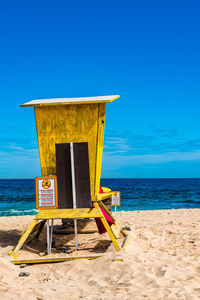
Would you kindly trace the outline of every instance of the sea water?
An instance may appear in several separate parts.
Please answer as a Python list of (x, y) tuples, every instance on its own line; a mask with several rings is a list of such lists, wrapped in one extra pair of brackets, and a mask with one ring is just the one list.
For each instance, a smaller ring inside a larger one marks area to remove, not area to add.
[[(101, 179), (101, 185), (116, 191), (121, 191), (121, 207), (117, 207), (118, 211), (122, 210), (126, 211), (131, 210), (150, 210), (167, 209), (190, 208), (200, 208), (200, 179)], [(0, 182), (0, 216), (29, 215), (33, 215), (37, 213), (35, 206), (35, 179), (26, 179), (24, 180), (20, 179), (10, 180), (2, 179)]]

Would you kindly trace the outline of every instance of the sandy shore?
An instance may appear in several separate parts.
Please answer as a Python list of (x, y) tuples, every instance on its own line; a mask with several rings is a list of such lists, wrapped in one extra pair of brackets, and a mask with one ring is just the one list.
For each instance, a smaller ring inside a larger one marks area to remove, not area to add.
[[(61, 236), (54, 237), (55, 243), (54, 255), (60, 256), (73, 255), (93, 255), (105, 252), (100, 258), (91, 261), (83, 260), (53, 264), (27, 266), (23, 269), (11, 263), (8, 253), (16, 243), (23, 231), (31, 222), (34, 216), (10, 217), (0, 217), (0, 299), (34, 299), (39, 300), (54, 299), (58, 300), (75, 299), (178, 299), (200, 299), (200, 209), (186, 210), (145, 211), (131, 212), (118, 212), (114, 214), (122, 226), (130, 226), (131, 241), (126, 251), (116, 252), (109, 240), (107, 234), (99, 236), (98, 233), (86, 234), (79, 234), (80, 251), (75, 254), (73, 235), (69, 235), (61, 242)], [(26, 258), (39, 257), (45, 252), (45, 231), (37, 244), (34, 240), (28, 247), (24, 247), (19, 258), (26, 257)], [(29, 277), (20, 277), (19, 272), (30, 272)], [(62, 253), (65, 246), (71, 254)], [(88, 225), (95, 228), (93, 222)]]

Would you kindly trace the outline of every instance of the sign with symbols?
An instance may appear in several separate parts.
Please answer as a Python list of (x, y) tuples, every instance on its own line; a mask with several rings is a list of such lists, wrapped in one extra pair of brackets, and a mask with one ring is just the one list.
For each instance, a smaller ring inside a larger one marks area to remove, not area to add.
[(118, 191), (116, 191), (112, 193), (111, 204), (113, 206), (120, 206), (120, 192)]
[(36, 209), (54, 209), (58, 208), (57, 197), (57, 177), (55, 176), (50, 176), (46, 177), (36, 177)]

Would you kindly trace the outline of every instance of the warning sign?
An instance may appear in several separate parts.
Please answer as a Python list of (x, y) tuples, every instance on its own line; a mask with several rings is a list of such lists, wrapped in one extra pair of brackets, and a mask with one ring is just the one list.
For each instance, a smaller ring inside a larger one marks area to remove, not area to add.
[(43, 180), (42, 185), (43, 188), (45, 189), (49, 189), (51, 185), (51, 182), (47, 179), (48, 180)]
[(111, 200), (111, 205), (114, 206), (120, 206), (120, 192), (118, 191), (114, 192), (113, 192)]
[(57, 208), (57, 180), (56, 176), (50, 176), (48, 177), (36, 177), (36, 209), (44, 209)]

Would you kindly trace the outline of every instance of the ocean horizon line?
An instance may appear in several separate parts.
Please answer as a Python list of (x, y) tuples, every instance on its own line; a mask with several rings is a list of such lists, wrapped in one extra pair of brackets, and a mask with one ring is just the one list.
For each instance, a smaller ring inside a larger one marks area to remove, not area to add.
[[(101, 178), (101, 180), (119, 179), (121, 180), (125, 179), (126, 180), (134, 179), (135, 180), (142, 179), (146, 180), (159, 179), (173, 179), (171, 180), (176, 179), (176, 180), (179, 179), (200, 179), (200, 177), (103, 177), (105, 178)], [(35, 180), (35, 178), (0, 178), (0, 180)], [(38, 176), (36, 177), (41, 177), (39, 176)], [(45, 177), (44, 175), (43, 177)]]
[[(200, 178), (106, 178), (101, 178), (101, 185), (109, 188), (114, 191), (121, 191), (121, 206), (117, 210), (125, 211), (140, 210), (152, 210), (186, 208), (200, 208)], [(22, 178), (6, 179), (0, 179), (0, 216), (35, 214), (35, 192), (36, 194), (35, 185), (35, 178), (23, 179)]]

